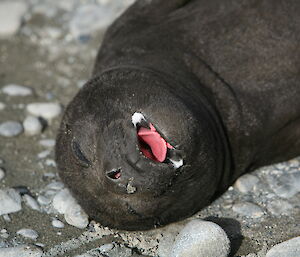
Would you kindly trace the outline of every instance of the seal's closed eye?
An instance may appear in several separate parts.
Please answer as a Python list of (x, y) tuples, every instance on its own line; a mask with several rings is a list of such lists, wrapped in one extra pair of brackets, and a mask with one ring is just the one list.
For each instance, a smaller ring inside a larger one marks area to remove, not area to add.
[(80, 165), (86, 168), (88, 168), (89, 167), (91, 163), (90, 162), (85, 156), (81, 150), (80, 147), (79, 143), (77, 142), (73, 139), (71, 143), (71, 147), (75, 157), (78, 161)]

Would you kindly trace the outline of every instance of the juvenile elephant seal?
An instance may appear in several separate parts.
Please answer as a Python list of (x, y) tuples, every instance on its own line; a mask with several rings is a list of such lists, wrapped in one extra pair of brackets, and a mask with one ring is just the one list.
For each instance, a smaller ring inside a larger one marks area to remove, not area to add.
[(129, 230), (142, 230), (176, 221), (194, 214), (223, 192), (241, 175), (261, 166), (289, 159), (300, 154), (300, 1), (296, 0), (210, 0), (169, 0), (139, 0), (109, 27), (98, 54), (92, 77), (79, 92), (66, 109), (57, 138), (56, 157), (62, 179), (90, 217), (106, 226)]

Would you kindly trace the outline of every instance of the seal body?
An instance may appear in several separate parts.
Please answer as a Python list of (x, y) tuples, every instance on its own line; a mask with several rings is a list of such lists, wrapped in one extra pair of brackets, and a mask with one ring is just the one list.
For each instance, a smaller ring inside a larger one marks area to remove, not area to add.
[[(208, 204), (231, 185), (241, 175), (262, 166), (289, 159), (300, 154), (300, 2), (296, 0), (244, 0), (213, 0), (209, 1), (199, 0), (145, 1), (141, 0), (133, 4), (108, 29), (96, 60), (92, 77), (79, 92), (66, 109), (57, 138), (56, 157), (61, 177), (90, 217), (107, 226), (130, 230), (142, 230), (176, 221), (192, 215)], [(159, 149), (157, 142), (165, 147)]]

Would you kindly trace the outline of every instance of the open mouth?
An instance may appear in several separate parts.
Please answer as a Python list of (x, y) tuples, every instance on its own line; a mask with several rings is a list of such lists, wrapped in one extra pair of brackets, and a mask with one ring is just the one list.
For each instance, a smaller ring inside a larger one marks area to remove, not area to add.
[(176, 169), (183, 165), (183, 160), (174, 146), (167, 142), (163, 137), (156, 129), (153, 124), (147, 121), (143, 114), (137, 112), (132, 115), (132, 122), (135, 127), (137, 132), (137, 136), (139, 144), (139, 148), (143, 155), (149, 159), (157, 162), (164, 163), (168, 163), (172, 165)]

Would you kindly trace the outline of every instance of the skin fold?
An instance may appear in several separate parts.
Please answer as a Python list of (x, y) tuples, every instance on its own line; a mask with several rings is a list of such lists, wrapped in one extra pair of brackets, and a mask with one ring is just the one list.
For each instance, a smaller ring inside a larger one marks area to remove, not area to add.
[[(190, 216), (207, 205), (223, 192), (241, 175), (262, 166), (286, 160), (300, 155), (300, 2), (296, 0), (227, 0), (189, 0), (152, 1), (138, 0), (123, 13), (108, 29), (96, 60), (92, 76), (67, 107), (57, 136), (56, 157), (61, 178), (90, 217), (109, 227), (130, 230), (144, 230), (174, 222)], [(174, 147), (172, 154), (183, 159), (183, 165), (177, 169), (167, 162), (157, 162), (148, 158), (140, 151), (137, 130), (132, 121), (133, 113), (141, 113), (145, 118), (144, 125), (151, 123), (165, 141)]]

